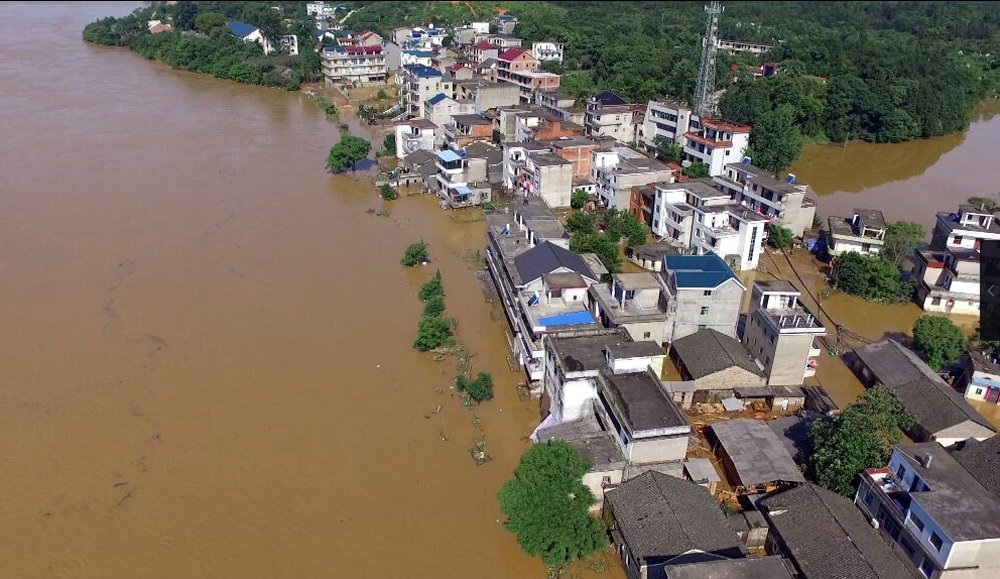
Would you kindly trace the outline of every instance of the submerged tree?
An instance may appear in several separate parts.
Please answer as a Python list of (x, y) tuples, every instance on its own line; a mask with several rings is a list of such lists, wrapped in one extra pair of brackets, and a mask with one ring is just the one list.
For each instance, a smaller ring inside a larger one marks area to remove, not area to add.
[(966, 341), (960, 328), (949, 319), (943, 316), (923, 315), (915, 323), (913, 327), (914, 349), (929, 366), (936, 371), (943, 366), (954, 363), (966, 349)]
[(589, 510), (596, 500), (589, 488), (582, 481), (582, 476), (590, 470), (591, 464), (581, 458), (566, 441), (554, 440), (549, 442), (535, 444), (524, 453), (513, 477), (504, 484), (498, 494), (501, 510), (506, 517), (505, 527), (517, 535), (520, 545), (529, 555), (540, 556), (547, 565), (558, 567), (588, 556), (603, 547), (607, 540), (598, 521), (589, 515)]
[(332, 147), (328, 156), (326, 165), (329, 170), (334, 173), (341, 172), (349, 168), (353, 171), (357, 163), (365, 159), (371, 150), (371, 143), (364, 139), (346, 133), (337, 144)]

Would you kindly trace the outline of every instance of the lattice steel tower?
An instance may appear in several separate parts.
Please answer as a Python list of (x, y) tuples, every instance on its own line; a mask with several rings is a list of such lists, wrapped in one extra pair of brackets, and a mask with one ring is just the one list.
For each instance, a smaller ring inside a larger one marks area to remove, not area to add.
[(724, 9), (718, 1), (713, 1), (704, 7), (707, 15), (706, 32), (703, 41), (703, 48), (700, 65), (699, 76), (694, 97), (694, 112), (701, 117), (714, 115), (716, 105), (714, 100), (715, 72), (716, 56), (718, 41), (718, 26), (719, 18)]

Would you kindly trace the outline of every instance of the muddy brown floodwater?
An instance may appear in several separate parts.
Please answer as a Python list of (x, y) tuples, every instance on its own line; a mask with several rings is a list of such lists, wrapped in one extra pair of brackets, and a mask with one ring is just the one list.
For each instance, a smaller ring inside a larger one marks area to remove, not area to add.
[(854, 141), (846, 148), (837, 144), (807, 146), (799, 158), (789, 169), (801, 182), (808, 183), (817, 194), (818, 212), (825, 218), (830, 215), (849, 215), (854, 207), (881, 209), (889, 221), (906, 220), (922, 224), (929, 237), (937, 212), (953, 212), (971, 196), (990, 196), (1000, 202), (1000, 165), (997, 161), (997, 145), (1000, 141), (1000, 99), (983, 102), (977, 109), (969, 129), (957, 134), (896, 144), (876, 144)]
[[(321, 167), (339, 131), (305, 96), (177, 72), (121, 49), (84, 45), (82, 26), (97, 17), (126, 14), (135, 3), (1, 4), (0, 12), (0, 265), (0, 406), (0, 577), (132, 578), (137, 577), (543, 577), (541, 561), (526, 556), (501, 524), (495, 493), (512, 471), (537, 420), (537, 409), (516, 399), (516, 375), (506, 367), (502, 326), (492, 321), (467, 252), (483, 245), (483, 223), (456, 223), (429, 198), (405, 199), (388, 204), (389, 218), (366, 213), (383, 206), (364, 176), (330, 177)], [(438, 363), (411, 348), (422, 307), (414, 294), (433, 269), (403, 270), (398, 262), (406, 244), (424, 238), (444, 279), (449, 314), (459, 320), (459, 336), (473, 353), (474, 370), (490, 370), (497, 380), (497, 399), (477, 409), (494, 460), (478, 468), (470, 459), (474, 416), (449, 394), (455, 363)]]

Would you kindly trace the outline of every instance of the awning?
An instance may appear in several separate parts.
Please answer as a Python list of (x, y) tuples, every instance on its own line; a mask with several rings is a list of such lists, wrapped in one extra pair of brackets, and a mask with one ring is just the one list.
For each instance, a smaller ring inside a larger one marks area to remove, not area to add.
[(439, 151), (437, 154), (438, 159), (445, 163), (449, 163), (461, 160), (463, 158), (451, 150), (445, 150), (443, 151)]

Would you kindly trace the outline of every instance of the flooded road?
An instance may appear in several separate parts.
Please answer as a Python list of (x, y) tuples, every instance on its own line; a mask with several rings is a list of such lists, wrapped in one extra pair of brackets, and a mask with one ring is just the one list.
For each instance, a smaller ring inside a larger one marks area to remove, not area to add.
[[(126, 14), (133, 6), (105, 3), (32, 5), (0, 4), (0, 127), (0, 456), (0, 577), (531, 577), (545, 573), (540, 561), (527, 557), (501, 525), (495, 492), (515, 466), (538, 414), (531, 404), (517, 402), (514, 374), (506, 368), (502, 326), (492, 321), (466, 252), (483, 244), (483, 223), (455, 223), (427, 197), (388, 202), (388, 218), (367, 212), (384, 206), (363, 176), (330, 177), (321, 166), (339, 131), (304, 95), (247, 86), (171, 70), (121, 49), (85, 45), (80, 38), (83, 25), (97, 17)], [(405, 270), (397, 263), (407, 243), (425, 239), (444, 280), (449, 315), (459, 320), (459, 336), (473, 353), (474, 370), (490, 370), (497, 380), (497, 399), (477, 409), (494, 460), (479, 468), (472, 462), (473, 416), (449, 392), (455, 366), (411, 349), (422, 307), (414, 295), (430, 269)]]
[(880, 209), (888, 221), (909, 220), (923, 225), (929, 236), (935, 222), (935, 212), (954, 212), (958, 205), (974, 195), (992, 197), (1000, 203), (1000, 163), (996, 163), (997, 145), (1000, 141), (1000, 100), (990, 100), (979, 106), (968, 130), (957, 134), (895, 144), (875, 144), (856, 141), (845, 148), (839, 144), (806, 146), (800, 157), (789, 169), (801, 182), (808, 183), (816, 194), (819, 214), (825, 219), (831, 215), (850, 215), (854, 207)]

